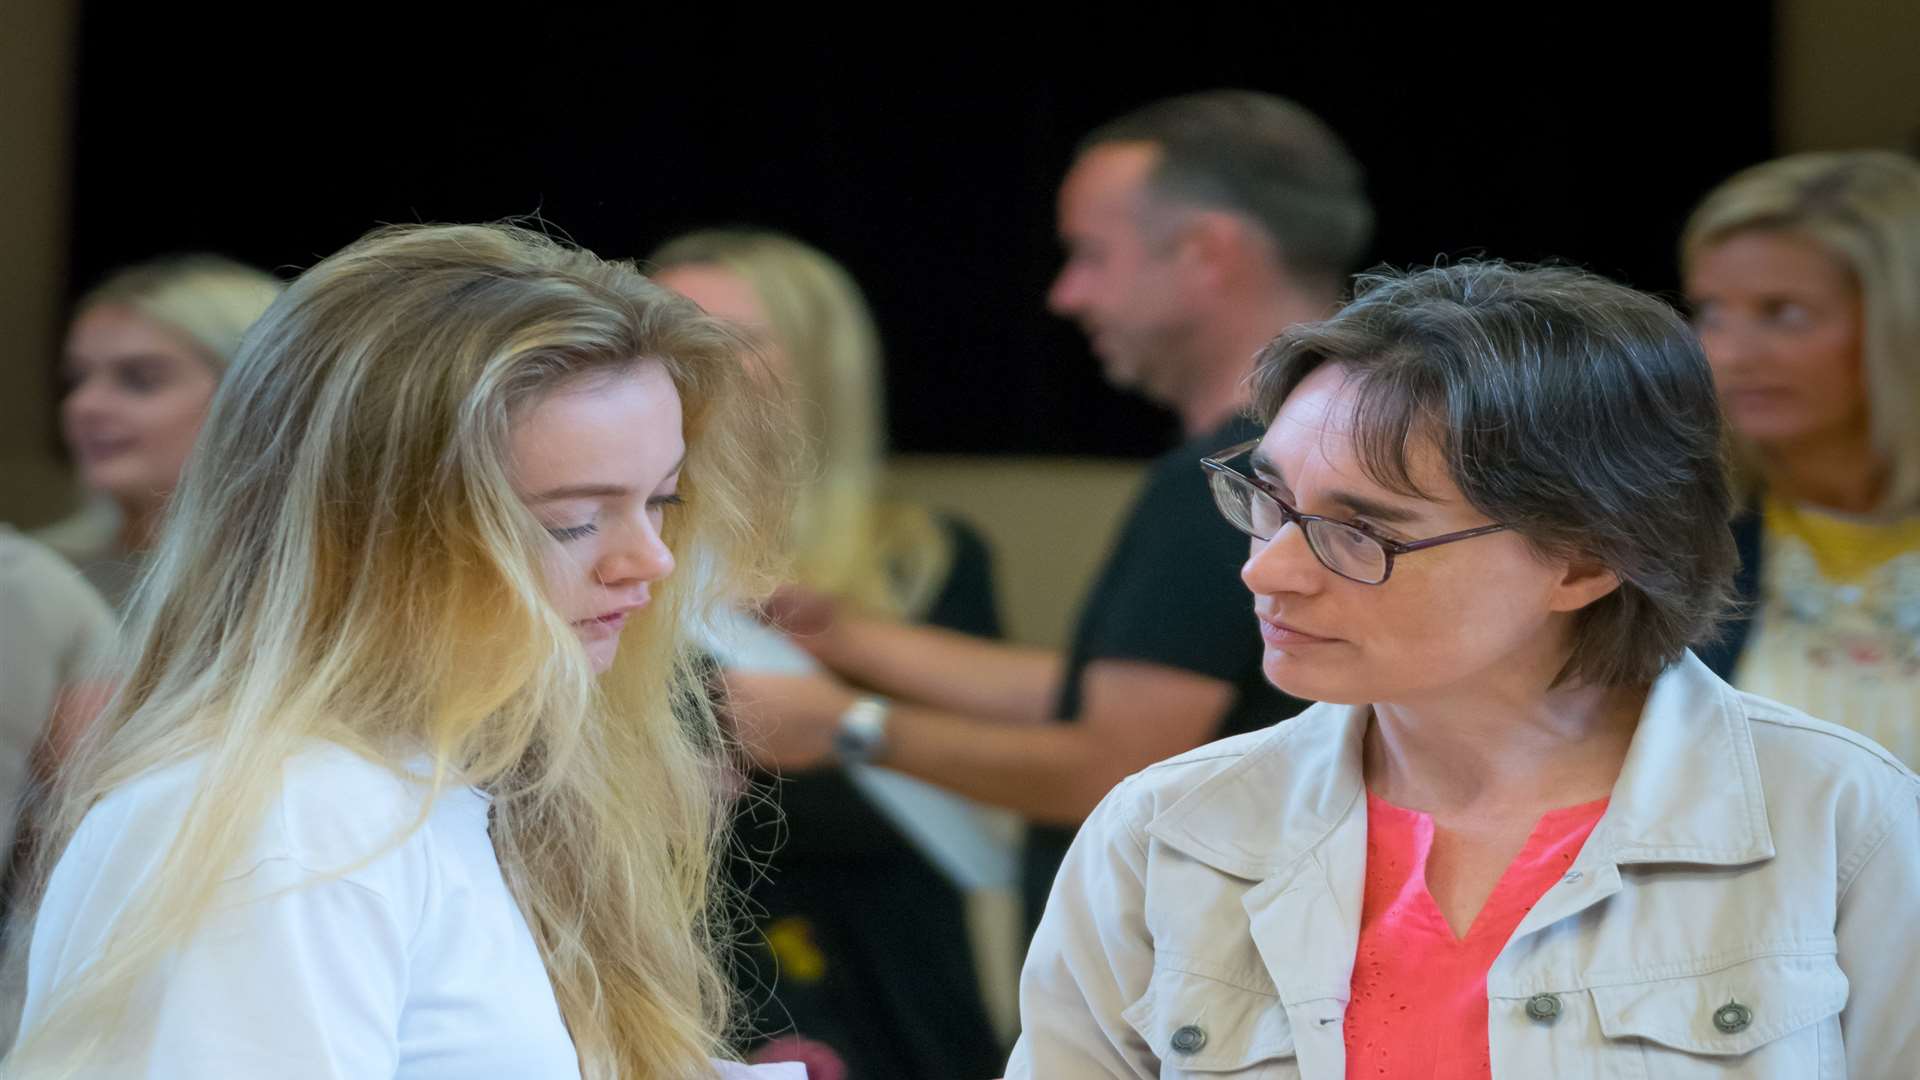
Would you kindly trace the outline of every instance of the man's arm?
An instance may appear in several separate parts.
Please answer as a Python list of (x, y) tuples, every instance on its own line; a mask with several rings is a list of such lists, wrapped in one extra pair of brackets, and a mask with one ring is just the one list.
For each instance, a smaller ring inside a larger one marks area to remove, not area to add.
[[(888, 721), (885, 750), (876, 763), (1041, 822), (1077, 825), (1120, 779), (1154, 762), (1198, 746), (1212, 737), (1234, 700), (1234, 687), (1221, 680), (1149, 662), (1106, 660), (1089, 664), (1083, 675), (1081, 711), (1073, 724), (1018, 725), (915, 704), (895, 703)], [(858, 692), (827, 676), (782, 676), (729, 673), (733, 710), (743, 741), (762, 766), (795, 772), (826, 762), (840, 715), (857, 699)]]
[(1057, 702), (1064, 663), (1057, 650), (1006, 644), (934, 626), (908, 624), (857, 614), (827, 596), (796, 586), (783, 588), (769, 603), (762, 617), (843, 680), (887, 695), (986, 720), (1031, 724), (1051, 719)]
[[(769, 615), (828, 667), (896, 699), (880, 763), (968, 796), (1017, 811), (1031, 820), (1076, 825), (1113, 784), (1134, 771), (1214, 739), (1263, 653), (1249, 595), (1237, 574), (1248, 553), (1247, 539), (1219, 518), (1191, 447), (1156, 464), (1088, 598), (1074, 652), (1088, 661), (1069, 672), (1053, 656), (1049, 680), (1034, 677), (1013, 694), (999, 680), (1019, 681), (997, 662), (1014, 651), (987, 646), (977, 653), (952, 648), (941, 633), (831, 618), (831, 606), (798, 592), (776, 598)], [(763, 764), (791, 770), (810, 767), (829, 757), (832, 734), (855, 693), (843, 683), (817, 675), (783, 683), (735, 684), (750, 698), (777, 705), (749, 707), (741, 731)], [(1064, 721), (1009, 726), (1008, 718)], [(1223, 445), (1244, 433), (1222, 431)]]

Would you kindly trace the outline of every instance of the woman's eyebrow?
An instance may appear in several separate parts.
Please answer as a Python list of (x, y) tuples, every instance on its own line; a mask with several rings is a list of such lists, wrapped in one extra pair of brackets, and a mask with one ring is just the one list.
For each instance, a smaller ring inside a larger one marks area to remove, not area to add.
[[(1419, 510), (1382, 502), (1369, 497), (1336, 489), (1325, 494), (1327, 501), (1342, 506), (1357, 516), (1362, 516), (1384, 523), (1403, 524), (1419, 521), (1423, 517)], [(1281, 487), (1291, 490), (1280, 471), (1266, 455), (1255, 449), (1250, 456), (1250, 463), (1256, 474), (1269, 479)]]
[[(529, 496), (530, 503), (541, 503), (571, 499), (631, 497), (634, 493), (633, 489), (624, 485), (586, 483), (561, 486)], [(666, 476), (673, 477), (683, 470), (687, 458), (684, 454)]]

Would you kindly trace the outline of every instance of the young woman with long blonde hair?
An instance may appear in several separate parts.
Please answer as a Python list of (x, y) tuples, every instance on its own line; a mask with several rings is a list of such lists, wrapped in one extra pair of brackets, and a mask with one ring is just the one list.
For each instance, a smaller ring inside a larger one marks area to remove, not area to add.
[[(681, 626), (703, 605), (741, 603), (734, 589), (765, 579), (778, 490), (778, 415), (743, 369), (736, 335), (633, 270), (515, 228), (454, 226), (381, 229), (304, 273), (250, 332), (219, 391), (135, 602), (130, 675), (54, 791), (27, 967), (28, 1003), (7, 1076), (702, 1078), (724, 1073), (729, 994), (716, 954), (714, 855), (725, 813), (721, 739)], [(729, 578), (670, 573), (692, 551), (714, 551)]]

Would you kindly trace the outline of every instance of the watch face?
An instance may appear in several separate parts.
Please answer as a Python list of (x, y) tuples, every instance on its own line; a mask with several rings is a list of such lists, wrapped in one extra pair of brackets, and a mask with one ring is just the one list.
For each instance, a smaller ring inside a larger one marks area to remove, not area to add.
[(834, 734), (832, 744), (836, 756), (842, 761), (856, 763), (868, 762), (875, 757), (884, 741), (885, 703), (872, 699), (865, 699), (848, 710)]
[(877, 741), (873, 732), (862, 728), (844, 727), (836, 731), (832, 743), (837, 754), (845, 760), (864, 761), (870, 756)]

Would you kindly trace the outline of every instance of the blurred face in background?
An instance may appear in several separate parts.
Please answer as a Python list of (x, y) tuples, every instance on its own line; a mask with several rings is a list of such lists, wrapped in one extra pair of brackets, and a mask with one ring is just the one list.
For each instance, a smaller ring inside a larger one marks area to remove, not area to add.
[(710, 315), (728, 322), (745, 331), (757, 347), (772, 375), (784, 379), (792, 378), (792, 362), (783, 344), (776, 339), (765, 304), (743, 277), (721, 266), (705, 264), (682, 264), (651, 275), (655, 282), (693, 301)]
[(1116, 143), (1092, 147), (1075, 162), (1064, 181), (1058, 199), (1058, 228), (1067, 258), (1048, 294), (1049, 310), (1078, 324), (1087, 336), (1109, 382), (1166, 403), (1172, 398), (1200, 317), (1179, 240), (1159, 234), (1178, 232), (1159, 218), (1173, 211), (1152, 206), (1146, 187), (1159, 156), (1158, 148), (1148, 143)]
[(1787, 230), (1749, 230), (1732, 234), (1698, 251), (1686, 275), (1685, 288), (1728, 422), (1738, 434), (1765, 450), (1790, 453), (1795, 446), (1866, 435), (1870, 417), (1862, 358), (1863, 312), (1859, 287), (1852, 273), (1816, 239)]
[(124, 306), (103, 303), (80, 313), (70, 328), (62, 370), (68, 388), (62, 404), (62, 431), (86, 486), (109, 495), (125, 507), (147, 507), (163, 503), (176, 487), (182, 468), (202, 424), (220, 377), (215, 364), (183, 335)]

